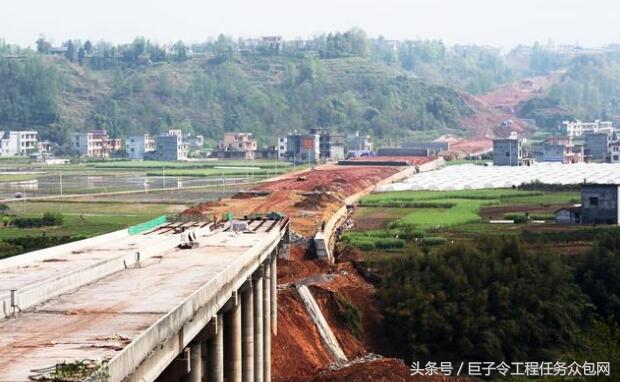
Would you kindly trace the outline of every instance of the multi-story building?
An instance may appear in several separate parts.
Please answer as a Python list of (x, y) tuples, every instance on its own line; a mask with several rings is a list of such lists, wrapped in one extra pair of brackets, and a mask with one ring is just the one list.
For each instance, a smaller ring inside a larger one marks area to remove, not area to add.
[(496, 166), (520, 166), (523, 157), (522, 150), (522, 141), (513, 133), (510, 138), (498, 139), (493, 139), (493, 164)]
[(581, 192), (581, 199), (582, 203), (581, 212), (581, 224), (620, 224), (620, 211), (619, 207), (620, 203), (620, 185), (616, 184), (583, 184)]
[(614, 141), (610, 143), (609, 142), (608, 151), (608, 157), (610, 162), (613, 163), (620, 163), (620, 141)]
[(276, 148), (277, 154), (277, 158), (280, 159), (286, 159), (287, 145), (287, 137), (279, 137), (278, 140)]
[(146, 153), (153, 152), (155, 149), (155, 140), (148, 134), (140, 134), (138, 135), (131, 135), (126, 138), (125, 148), (128, 158), (136, 160), (140, 160), (144, 159)]
[(81, 156), (97, 158), (108, 158), (112, 153), (121, 149), (122, 147), (122, 142), (120, 139), (110, 138), (108, 135), (107, 130), (92, 130), (94, 131), (72, 133), (70, 136), (70, 144), (72, 149), (78, 152)]
[(320, 157), (320, 136), (317, 134), (302, 134), (294, 133), (287, 136), (286, 155), (286, 159), (298, 162), (317, 162)]
[(311, 134), (319, 135), (319, 144), (320, 158), (327, 160), (341, 160), (345, 158), (345, 152), (344, 148), (345, 144), (345, 134), (331, 133), (325, 129), (317, 128), (311, 130)]
[(0, 132), (0, 156), (25, 156), (38, 150), (38, 133), (35, 131), (9, 131), (5, 132)]
[(220, 151), (221, 150), (252, 151), (255, 151), (257, 148), (257, 141), (253, 137), (251, 133), (239, 133), (231, 132), (229, 133), (225, 133), (223, 140), (219, 144)]
[(595, 132), (591, 133), (585, 133), (585, 150), (586, 158), (592, 161), (605, 161), (608, 153), (608, 149), (611, 138), (611, 134), (606, 132)]
[(187, 160), (188, 154), (188, 150), (187, 145), (184, 141), (183, 134), (178, 130), (170, 130), (166, 133), (163, 133), (156, 138), (155, 143), (155, 151), (148, 153), (145, 158), (150, 159), (166, 161), (174, 161)]
[(544, 162), (573, 163), (578, 163), (583, 161), (583, 146), (573, 146), (572, 138), (568, 137), (552, 137), (543, 142), (532, 145), (532, 157), (538, 162)]
[(219, 158), (234, 159), (241, 159), (252, 160), (256, 158), (257, 142), (250, 133), (229, 132), (231, 133), (225, 133), (223, 139), (219, 144), (219, 150), (212, 152), (212, 155)]
[(609, 121), (601, 121), (597, 120), (593, 122), (588, 123), (577, 120), (578, 121), (566, 121), (562, 122), (562, 131), (566, 133), (566, 135), (572, 138), (576, 137), (580, 137), (588, 133), (602, 133), (604, 132), (610, 134), (614, 133), (613, 123)]
[(354, 133), (348, 133), (346, 139), (347, 137), (347, 152), (365, 152), (369, 153), (373, 151), (373, 145), (372, 140), (370, 135), (364, 135), (359, 133), (359, 131), (355, 131)]

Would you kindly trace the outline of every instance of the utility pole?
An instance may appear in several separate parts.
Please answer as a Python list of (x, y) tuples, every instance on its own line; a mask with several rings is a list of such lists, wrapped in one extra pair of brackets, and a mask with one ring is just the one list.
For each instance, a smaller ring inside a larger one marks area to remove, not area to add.
[(62, 200), (63, 192), (63, 183), (62, 174), (62, 170), (59, 170), (59, 177), (60, 193), (61, 198)]
[(224, 175), (224, 171), (222, 168), (222, 195), (221, 195), (223, 199), (225, 192), (225, 182)]

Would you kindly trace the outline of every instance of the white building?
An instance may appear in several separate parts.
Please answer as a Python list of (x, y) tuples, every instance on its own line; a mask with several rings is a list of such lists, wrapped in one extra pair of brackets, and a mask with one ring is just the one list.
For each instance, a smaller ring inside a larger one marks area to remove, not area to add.
[(355, 131), (354, 133), (348, 133), (346, 137), (347, 141), (347, 151), (356, 151), (360, 152), (362, 151), (367, 152), (371, 152), (373, 149), (373, 145), (372, 140), (370, 135), (364, 135), (359, 133), (359, 131)]
[(578, 120), (573, 122), (567, 121), (562, 122), (562, 130), (571, 138), (583, 136), (586, 133), (607, 133), (611, 135), (614, 132), (613, 123), (609, 121), (601, 121), (597, 120), (590, 123), (586, 123)]
[(24, 156), (30, 153), (37, 151), (38, 147), (38, 133), (35, 131), (9, 131), (7, 132), (0, 132), (0, 156)]
[(125, 144), (125, 149), (127, 153), (129, 159), (140, 160), (144, 159), (145, 153), (151, 152), (155, 150), (155, 140), (148, 134), (141, 134), (139, 135), (131, 135), (127, 137)]

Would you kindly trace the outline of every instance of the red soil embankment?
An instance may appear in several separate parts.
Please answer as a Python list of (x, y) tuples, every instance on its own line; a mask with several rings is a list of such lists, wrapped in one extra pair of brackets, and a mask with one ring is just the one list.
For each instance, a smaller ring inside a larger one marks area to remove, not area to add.
[[(270, 195), (240, 199), (224, 199), (217, 203), (201, 204), (188, 211), (192, 213), (200, 212), (217, 216), (230, 212), (237, 216), (275, 211), (285, 214), (291, 219), (292, 227), (294, 231), (305, 236), (311, 236), (322, 222), (328, 220), (343, 204), (341, 200), (363, 190), (400, 171), (401, 167), (363, 166), (348, 166), (322, 165), (312, 170), (286, 174), (279, 177), (275, 180), (258, 185), (254, 190), (259, 191), (268, 191)], [(322, 199), (320, 208), (311, 206), (313, 200), (306, 200), (313, 197), (302, 194), (315, 191), (330, 193), (333, 197)]]

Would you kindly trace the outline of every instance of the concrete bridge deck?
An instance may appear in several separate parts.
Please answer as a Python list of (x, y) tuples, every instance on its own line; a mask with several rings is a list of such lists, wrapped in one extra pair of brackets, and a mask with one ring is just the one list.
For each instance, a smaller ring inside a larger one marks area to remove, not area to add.
[[(209, 324), (222, 332), (225, 309), (232, 309), (240, 317), (241, 294), (251, 292), (256, 281), (275, 271), (275, 252), (288, 230), (288, 221), (284, 219), (250, 221), (247, 232), (232, 232), (228, 226), (213, 230), (211, 226), (195, 224), (199, 245), (191, 249), (178, 249), (179, 233), (173, 230), (160, 228), (141, 235), (110, 234), (109, 240), (96, 240), (88, 245), (76, 245), (0, 260), (0, 296), (6, 318), (0, 320), (0, 381), (7, 382), (25, 381), (45, 375), (58, 364), (100, 360), (104, 361), (100, 380), (155, 380), (180, 357), (185, 357), (191, 344), (214, 340), (214, 336), (206, 334)], [(262, 317), (254, 318), (258, 326), (266, 325), (259, 335), (272, 332), (270, 319), (275, 313), (272, 307), (270, 288), (265, 287), (265, 293), (260, 294)], [(198, 364), (187, 362), (188, 375), (200, 367), (199, 380), (206, 380), (207, 371), (204, 348)], [(223, 359), (214, 358), (210, 379), (218, 381), (224, 375)], [(240, 380), (240, 364), (227, 373), (230, 380)], [(232, 347), (238, 350), (242, 347), (238, 324), (232, 332), (237, 332)], [(68, 281), (76, 287), (69, 290), (60, 285)], [(275, 275), (264, 283), (275, 287)], [(22, 300), (28, 301), (32, 306), (20, 307)], [(264, 367), (260, 365), (261, 374), (266, 377)]]

